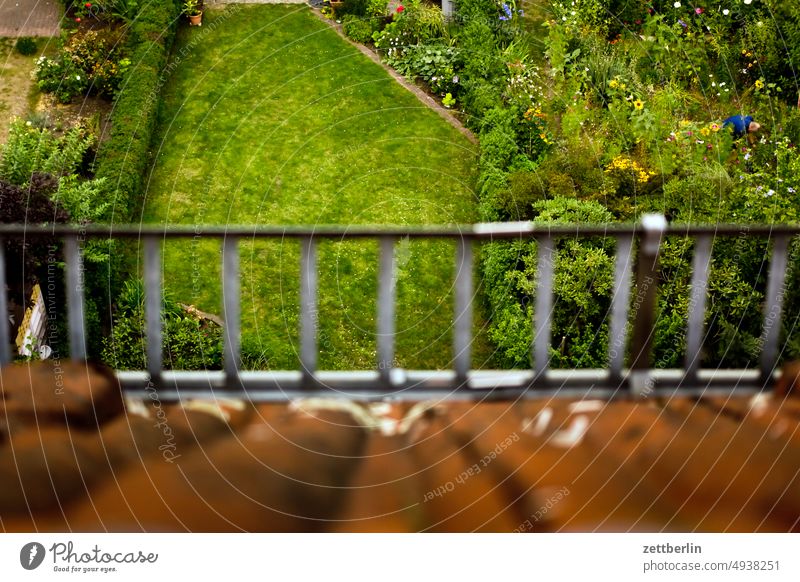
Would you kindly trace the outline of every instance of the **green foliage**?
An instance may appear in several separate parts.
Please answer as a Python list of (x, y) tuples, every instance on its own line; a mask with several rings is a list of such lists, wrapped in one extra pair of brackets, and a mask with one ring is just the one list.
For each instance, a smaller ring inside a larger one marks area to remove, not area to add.
[(105, 13), (120, 21), (130, 24), (136, 17), (140, 8), (138, 0), (100, 0), (99, 4)]
[(174, 38), (180, 7), (178, 0), (168, 0), (162, 3), (149, 2), (142, 5), (128, 31), (126, 51), (131, 61), (136, 64), (127, 74), (116, 97), (111, 119), (110, 138), (101, 145), (98, 154), (96, 173), (98, 178), (107, 178), (114, 206), (109, 208), (106, 217), (113, 213), (117, 221), (126, 222), (131, 220), (140, 206), (143, 178), (149, 163), (149, 149), (158, 110), (159, 96), (162, 84), (159, 78)]
[(344, 17), (342, 24), (343, 31), (348, 38), (360, 43), (367, 43), (372, 40), (372, 36), (376, 29), (373, 26), (371, 20), (350, 14)]
[[(164, 325), (162, 357), (165, 369), (192, 370), (220, 369), (222, 364), (222, 329), (215, 324), (199, 320), (187, 314), (170, 298), (165, 296), (163, 300), (162, 314)], [(118, 301), (111, 336), (104, 340), (102, 355), (104, 361), (117, 369), (146, 369), (146, 346), (144, 334), (144, 296), (142, 283), (138, 280), (127, 280)]]
[(32, 55), (36, 53), (38, 49), (37, 44), (35, 39), (31, 37), (21, 37), (17, 39), (15, 44), (15, 48), (17, 52), (24, 56), (28, 56)]
[(366, 17), (371, 4), (370, 0), (343, 0), (342, 6), (336, 8), (336, 16), (344, 21), (346, 16)]
[(39, 87), (43, 92), (52, 92), (61, 103), (69, 103), (73, 97), (94, 93), (109, 97), (113, 96), (130, 64), (130, 60), (121, 57), (119, 47), (121, 42), (120, 33), (112, 30), (90, 30), (86, 31), (73, 31), (65, 40), (60, 54), (54, 58), (43, 57), (39, 59), (34, 73)]
[(89, 79), (86, 75), (71, 59), (60, 56), (52, 59), (44, 56), (39, 58), (36, 65), (35, 74), (39, 89), (46, 93), (53, 93), (56, 99), (61, 103), (69, 103), (75, 95), (85, 95), (89, 84)]
[[(585, 240), (566, 239), (558, 242), (555, 269), (554, 293), (556, 298), (553, 313), (553, 344), (551, 348), (551, 364), (557, 367), (604, 367), (607, 347), (607, 326), (605, 320), (613, 284), (613, 245), (609, 239)], [(530, 241), (517, 241), (506, 243), (492, 243), (485, 246), (482, 252), (487, 298), (492, 319), (489, 335), (498, 348), (498, 359), (501, 365), (512, 367), (529, 367), (532, 341), (533, 298), (536, 288), (537, 258), (537, 243)], [(612, 219), (610, 213), (597, 203), (559, 197), (533, 204), (533, 222), (546, 224), (605, 223)]]
[(183, 0), (182, 7), (182, 13), (188, 16), (198, 16), (201, 12), (201, 0)]
[(94, 145), (96, 138), (80, 125), (69, 130), (63, 136), (58, 137), (48, 129), (38, 128), (17, 118), (11, 125), (7, 143), (0, 146), (0, 178), (21, 186), (27, 185), (35, 171), (60, 176), (74, 174), (78, 172), (85, 154)]
[(441, 44), (432, 44), (428, 45), (408, 45), (402, 53), (398, 53), (399, 57), (387, 59), (397, 71), (409, 78), (418, 78), (426, 82), (434, 93), (442, 94), (456, 92), (459, 87), (455, 72), (460, 65), (460, 54), (457, 48)]

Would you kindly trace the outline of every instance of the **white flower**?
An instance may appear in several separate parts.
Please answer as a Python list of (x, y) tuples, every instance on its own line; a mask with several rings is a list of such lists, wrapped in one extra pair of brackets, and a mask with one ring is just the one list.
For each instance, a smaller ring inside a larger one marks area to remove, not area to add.
[(76, 78), (79, 82), (80, 80), (80, 76), (78, 75), (76, 75)]
[(726, 16), (729, 15), (729, 10), (727, 9), (723, 9), (722, 13)]
[(681, 6), (681, 2), (677, 1), (672, 5), (676, 8), (680, 8)]
[(744, 4), (749, 5), (751, 4), (752, 0), (743, 0), (744, 2)]

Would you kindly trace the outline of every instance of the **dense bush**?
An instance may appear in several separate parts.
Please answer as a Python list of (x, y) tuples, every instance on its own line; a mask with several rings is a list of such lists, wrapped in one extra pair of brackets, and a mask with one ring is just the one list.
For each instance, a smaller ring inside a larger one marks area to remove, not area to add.
[(12, 122), (7, 143), (0, 145), (0, 178), (21, 186), (27, 185), (34, 172), (51, 174), (55, 176), (63, 176), (78, 173), (86, 152), (96, 143), (96, 137), (81, 125), (71, 128), (62, 136), (58, 136), (48, 129), (34, 127), (31, 123), (17, 119)]
[[(557, 245), (554, 290), (556, 300), (552, 316), (554, 345), (551, 351), (554, 365), (573, 367), (604, 367), (607, 347), (607, 328), (606, 319), (613, 282), (613, 239), (584, 240), (562, 239)], [(529, 367), (532, 341), (532, 324), (537, 268), (537, 244), (533, 241), (518, 241), (506, 243), (491, 243), (482, 250), (484, 280), (488, 305), (492, 318), (489, 334), (498, 349), (497, 359), (500, 366)], [(559, 224), (609, 222), (613, 217), (600, 204), (561, 197), (533, 203), (533, 222)]]
[[(0, 178), (0, 223), (33, 224), (43, 224), (64, 223), (69, 221), (69, 214), (53, 202), (52, 197), (58, 186), (58, 179), (48, 174), (35, 173), (29, 177), (24, 188)], [(12, 238), (5, 241), (6, 255), (6, 269), (11, 279), (18, 278), (31, 282), (37, 268), (45, 262), (48, 255), (48, 246), (57, 244), (57, 241), (49, 239), (37, 239), (33, 241), (24, 241)]]
[(35, 54), (38, 49), (37, 44), (35, 39), (31, 37), (19, 37), (15, 44), (16, 51), (25, 56), (29, 56)]
[(116, 221), (125, 222), (134, 218), (140, 205), (143, 179), (149, 163), (149, 150), (158, 110), (159, 95), (162, 84), (160, 76), (173, 40), (180, 13), (180, 3), (176, 0), (169, 0), (162, 3), (149, 2), (142, 5), (128, 30), (126, 52), (132, 64), (119, 88), (111, 118), (111, 131), (109, 139), (100, 147), (96, 164), (96, 176), (107, 179), (114, 205), (107, 210), (106, 219), (114, 215)]
[(361, 43), (367, 43), (371, 41), (374, 30), (371, 20), (350, 14), (344, 17), (342, 25), (345, 35), (355, 41)]
[[(165, 369), (197, 370), (202, 369), (219, 369), (222, 364), (222, 329), (214, 323), (199, 320), (187, 314), (170, 297), (164, 297), (162, 311), (162, 316), (164, 321), (162, 358)], [(143, 284), (137, 280), (128, 280), (118, 300), (111, 335), (104, 340), (102, 356), (104, 361), (117, 369), (146, 369), (146, 350), (144, 312), (144, 297)]]
[(112, 30), (71, 31), (63, 43), (61, 53), (54, 58), (43, 57), (39, 59), (34, 73), (39, 87), (43, 92), (52, 92), (60, 102), (67, 103), (77, 96), (82, 96), (93, 93), (109, 97), (113, 96), (131, 61), (121, 56), (120, 45), (120, 33)]

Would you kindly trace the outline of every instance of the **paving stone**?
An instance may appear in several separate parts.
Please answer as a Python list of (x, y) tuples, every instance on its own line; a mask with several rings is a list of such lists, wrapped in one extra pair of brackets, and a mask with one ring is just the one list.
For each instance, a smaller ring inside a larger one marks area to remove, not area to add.
[(0, 3), (0, 37), (21, 37), (25, 36), (44, 37), (51, 37), (58, 36), (60, 24), (63, 16), (63, 5), (57, 0), (6, 0)]

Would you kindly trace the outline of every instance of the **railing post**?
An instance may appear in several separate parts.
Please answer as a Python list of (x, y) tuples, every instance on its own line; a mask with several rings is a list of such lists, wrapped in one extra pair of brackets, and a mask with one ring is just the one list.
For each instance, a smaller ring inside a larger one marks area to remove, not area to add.
[(781, 329), (781, 315), (785, 292), (785, 280), (788, 257), (788, 247), (791, 236), (779, 235), (775, 238), (770, 265), (768, 284), (764, 304), (764, 318), (763, 329), (760, 341), (762, 345), (762, 352), (760, 360), (761, 380), (765, 383), (769, 380), (777, 364), (778, 356), (778, 345)]
[(86, 347), (85, 332), (83, 274), (83, 269), (77, 235), (69, 235), (64, 238), (64, 249), (66, 257), (66, 271), (67, 287), (66, 291), (68, 307), (68, 320), (70, 343), (70, 356), (73, 361), (82, 361), (86, 359)]
[(310, 388), (315, 382), (315, 377), (317, 366), (318, 351), (317, 338), (318, 318), (317, 295), (318, 282), (317, 265), (316, 240), (311, 236), (304, 236), (301, 242), (300, 321), (300, 363), (305, 385)]
[(556, 255), (555, 242), (552, 236), (546, 235), (538, 238), (538, 248), (535, 310), (533, 324), (533, 372), (535, 383), (543, 383), (546, 379), (547, 372), (549, 367), (549, 353), (551, 338), (551, 326), (553, 302), (553, 288), (554, 264)]
[(155, 235), (145, 235), (144, 240), (144, 269), (146, 341), (147, 369), (152, 383), (156, 385), (160, 383), (163, 369), (162, 350), (162, 290), (161, 267), (159, 242)]
[(457, 242), (455, 286), (455, 308), (453, 346), (454, 369), (456, 376), (456, 384), (460, 387), (468, 387), (468, 375), (471, 365), (472, 319), (473, 271), (473, 252), (471, 239), (462, 238)]
[(222, 250), (223, 317), (224, 323), (224, 367), (226, 378), (226, 387), (233, 389), (239, 387), (239, 368), (241, 337), (240, 304), (240, 276), (239, 253), (239, 238), (235, 236), (227, 236), (223, 239)]
[(663, 236), (667, 226), (666, 218), (662, 215), (654, 214), (646, 214), (642, 217), (641, 224), (643, 231), (638, 256), (636, 287), (636, 294), (633, 305), (634, 319), (632, 341), (632, 356), (630, 386), (633, 392), (639, 395), (645, 395), (649, 389), (649, 372), (654, 330), (653, 326), (656, 306), (659, 253)]
[(380, 244), (377, 318), (377, 363), (381, 384), (386, 388), (391, 388), (391, 375), (394, 359), (395, 321), (396, 278), (395, 276), (396, 262), (394, 254), (395, 239), (391, 237), (381, 237)]
[(9, 324), (8, 313), (8, 300), (6, 288), (6, 271), (5, 248), (5, 240), (0, 237), (0, 316), (2, 319), (0, 321), (0, 366), (4, 366), (10, 363), (12, 358), (10, 344)]
[(697, 382), (697, 372), (700, 364), (703, 339), (705, 328), (704, 324), (709, 271), (711, 258), (712, 240), (708, 235), (697, 236), (694, 252), (692, 271), (691, 292), (687, 320), (685, 366), (684, 383), (693, 384)]
[(618, 236), (617, 241), (614, 281), (614, 293), (612, 297), (608, 352), (609, 372), (609, 382), (613, 385), (618, 385), (622, 380), (622, 374), (627, 347), (628, 320), (631, 285), (633, 236)]

